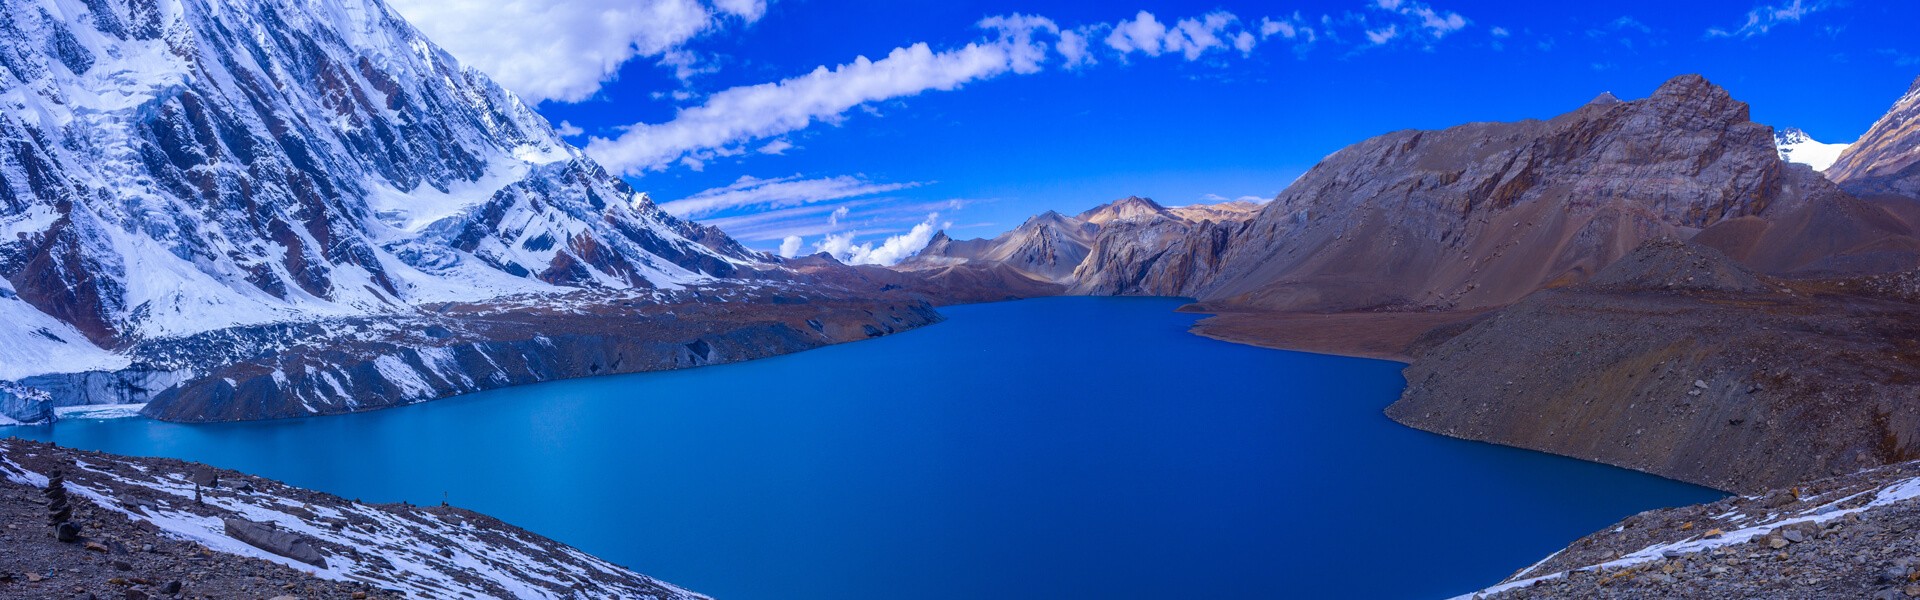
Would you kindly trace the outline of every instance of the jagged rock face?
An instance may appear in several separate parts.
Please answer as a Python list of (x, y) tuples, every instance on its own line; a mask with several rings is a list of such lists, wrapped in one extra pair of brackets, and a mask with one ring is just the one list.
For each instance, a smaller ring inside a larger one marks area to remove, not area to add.
[(508, 92), (437, 48), (378, 0), (0, 0), (0, 277), (7, 282), (0, 303), (23, 303), (78, 332), (72, 343), (119, 347), (144, 338), (190, 334), (235, 325), (404, 310), (420, 302), (475, 299), (562, 287), (653, 287), (752, 274), (763, 260), (717, 232), (668, 216), (558, 137), (548, 124)]
[(1920, 199), (1920, 79), (1916, 79), (1909, 91), (1856, 143), (1847, 149), (1826, 173), (1851, 193), (1864, 197), (1886, 195), (1900, 196), (1911, 199)]
[(1649, 98), (1624, 103), (1607, 95), (1578, 110), (1547, 121), (1469, 124), (1440, 131), (1402, 131), (1378, 137), (1335, 153), (1296, 182), (1232, 240), (1221, 276), (1197, 290), (1204, 299), (1272, 308), (1319, 310), (1390, 309), (1459, 309), (1506, 305), (1535, 290), (1580, 282), (1650, 238), (1681, 237), (1731, 218), (1767, 215), (1779, 205), (1801, 206), (1789, 188), (1818, 188), (1817, 175), (1797, 178), (1777, 156), (1771, 128), (1749, 121), (1747, 106), (1697, 75), (1669, 80)]
[(1191, 221), (1169, 215), (1157, 218), (1115, 220), (1104, 227), (1085, 260), (1074, 273), (1071, 293), (1089, 295), (1188, 296), (1193, 288), (1217, 275), (1232, 235), (1245, 221)]

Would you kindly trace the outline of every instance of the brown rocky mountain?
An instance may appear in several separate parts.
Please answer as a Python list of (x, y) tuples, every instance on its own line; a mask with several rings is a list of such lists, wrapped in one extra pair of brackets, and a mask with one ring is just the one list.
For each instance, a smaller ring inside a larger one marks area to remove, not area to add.
[(1769, 127), (1750, 121), (1747, 106), (1698, 75), (1674, 78), (1643, 100), (1620, 101), (1607, 94), (1576, 110), (1547, 121), (1468, 124), (1440, 131), (1402, 131), (1381, 136), (1335, 153), (1287, 189), (1229, 243), (1222, 273), (1188, 291), (1203, 301), (1284, 310), (1453, 310), (1505, 306), (1536, 290), (1581, 282), (1650, 238), (1690, 236), (1705, 229), (1734, 256), (1768, 272), (1814, 270), (1887, 252), (1917, 255), (1909, 229), (1879, 209), (1853, 199), (1809, 169), (1779, 160)]
[(1828, 171), (1828, 175), (1850, 192), (1863, 197), (1898, 196), (1910, 199), (1920, 199), (1920, 79), (1916, 79), (1908, 91), (1881, 120), (1876, 123), (1859, 142), (1848, 148)]

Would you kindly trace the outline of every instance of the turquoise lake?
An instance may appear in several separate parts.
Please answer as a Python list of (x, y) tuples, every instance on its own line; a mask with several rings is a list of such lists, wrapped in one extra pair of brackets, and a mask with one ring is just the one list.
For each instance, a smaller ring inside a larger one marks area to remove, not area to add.
[(946, 323), (888, 337), (754, 362), (681, 371), (566, 381), (495, 391), (366, 414), (264, 423), (181, 425), (134, 419), (62, 422), (50, 427), (0, 429), (0, 434), (55, 441), (71, 447), (202, 461), (370, 502), (451, 503), (487, 513), (656, 577), (726, 600), (1037, 599), (1266, 599), (1290, 597), (1425, 598), (1448, 596), (1487, 586), (1590, 532), (1642, 510), (1715, 500), (1716, 491), (1602, 465), (1438, 436), (1397, 425), (1381, 414), (1405, 385), (1396, 363), (1267, 350), (1204, 339), (1186, 332), (1197, 316), (1177, 313), (1174, 299), (1055, 298), (946, 308)]

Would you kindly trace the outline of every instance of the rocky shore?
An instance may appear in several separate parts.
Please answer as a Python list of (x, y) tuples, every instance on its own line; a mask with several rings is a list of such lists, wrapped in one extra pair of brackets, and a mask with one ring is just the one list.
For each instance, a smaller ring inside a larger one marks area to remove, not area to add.
[(1715, 503), (1641, 513), (1585, 538), (1488, 589), (1464, 596), (1477, 599), (1572, 598), (1677, 598), (1700, 599), (1795, 598), (1852, 598), (1890, 600), (1920, 597), (1920, 462), (1898, 464), (1754, 495), (1731, 497)]
[[(479, 513), (446, 506), (424, 507), (401, 504), (366, 504), (239, 473), (177, 460), (125, 457), (12, 439), (0, 440), (0, 598), (332, 598), (483, 597), (548, 598), (613, 597), (664, 600), (703, 600), (701, 596), (631, 571)], [(48, 524), (47, 491), (49, 475), (59, 470), (80, 537), (68, 543), (57, 540)]]

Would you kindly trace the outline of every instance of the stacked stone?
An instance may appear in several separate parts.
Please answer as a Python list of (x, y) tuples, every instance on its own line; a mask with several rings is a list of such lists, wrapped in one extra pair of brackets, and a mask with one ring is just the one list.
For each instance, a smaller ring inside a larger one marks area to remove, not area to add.
[(49, 474), (49, 480), (45, 491), (48, 501), (49, 524), (53, 528), (57, 539), (62, 542), (76, 542), (79, 538), (79, 525), (72, 522), (72, 509), (66, 492), (63, 471), (56, 469)]

